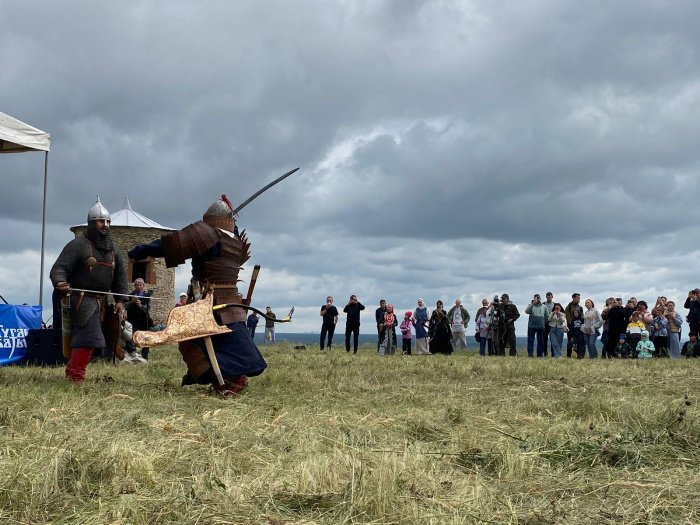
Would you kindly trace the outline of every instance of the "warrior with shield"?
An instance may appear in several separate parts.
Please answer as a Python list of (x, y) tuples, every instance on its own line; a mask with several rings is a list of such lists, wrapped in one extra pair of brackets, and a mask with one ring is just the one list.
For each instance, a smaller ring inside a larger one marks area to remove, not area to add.
[[(209, 311), (213, 313), (218, 329), (210, 336), (191, 338), (179, 337), (178, 348), (188, 369), (182, 380), (182, 385), (201, 384), (211, 384), (217, 392), (225, 396), (238, 394), (248, 385), (248, 377), (260, 375), (267, 366), (263, 357), (254, 343), (246, 326), (247, 314), (242, 296), (237, 289), (238, 276), (241, 265), (249, 259), (249, 245), (245, 232), (238, 233), (231, 204), (223, 196), (207, 209), (202, 219), (176, 232), (165, 235), (151, 243), (138, 245), (129, 251), (129, 258), (140, 260), (150, 257), (163, 257), (167, 267), (171, 268), (182, 264), (189, 258), (192, 262), (192, 280), (188, 292), (188, 303), (199, 302), (204, 298), (212, 302)], [(175, 308), (170, 317), (185, 310), (185, 308)], [(194, 320), (183, 319), (183, 323), (194, 325)], [(149, 336), (143, 333), (142, 346)]]

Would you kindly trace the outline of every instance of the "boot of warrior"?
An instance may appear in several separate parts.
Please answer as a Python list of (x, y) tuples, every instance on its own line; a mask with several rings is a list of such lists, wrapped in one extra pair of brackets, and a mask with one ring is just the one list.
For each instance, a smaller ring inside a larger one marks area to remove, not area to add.
[(179, 350), (188, 368), (188, 372), (183, 376), (182, 385), (201, 384), (211, 384), (216, 392), (224, 396), (231, 396), (236, 395), (243, 391), (248, 385), (248, 379), (246, 375), (234, 376), (229, 376), (224, 378), (224, 385), (219, 385), (208, 358), (202, 349), (191, 341), (184, 341), (179, 344)]
[(248, 386), (248, 378), (244, 375), (239, 376), (233, 376), (224, 378), (224, 385), (219, 385), (217, 381), (212, 382), (212, 384), (217, 393), (226, 397), (238, 395)]
[(71, 381), (78, 384), (83, 382), (85, 377), (87, 365), (89, 364), (94, 350), (90, 348), (73, 348), (65, 370), (66, 377)]

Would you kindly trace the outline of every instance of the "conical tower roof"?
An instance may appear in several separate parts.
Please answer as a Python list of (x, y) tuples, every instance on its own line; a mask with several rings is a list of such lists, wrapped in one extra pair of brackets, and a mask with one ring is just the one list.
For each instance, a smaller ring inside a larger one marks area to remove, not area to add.
[[(129, 201), (128, 196), (125, 197), (122, 209), (111, 214), (111, 227), (116, 227), (150, 228), (174, 231), (174, 229), (166, 226), (164, 226), (133, 210)], [(70, 230), (82, 226), (87, 226), (87, 224), (80, 224), (82, 225), (73, 226)]]

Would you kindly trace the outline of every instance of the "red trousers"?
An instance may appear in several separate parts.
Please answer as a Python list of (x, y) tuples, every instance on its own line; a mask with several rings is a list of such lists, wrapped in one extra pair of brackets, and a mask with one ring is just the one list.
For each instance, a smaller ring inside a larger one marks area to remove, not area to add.
[(94, 348), (73, 348), (65, 370), (66, 377), (71, 381), (75, 383), (82, 383), (85, 377), (86, 369), (91, 359)]

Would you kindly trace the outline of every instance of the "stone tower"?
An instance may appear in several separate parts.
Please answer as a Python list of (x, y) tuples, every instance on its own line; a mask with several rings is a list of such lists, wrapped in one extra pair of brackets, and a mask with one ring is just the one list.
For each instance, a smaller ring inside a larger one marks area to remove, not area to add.
[[(131, 289), (134, 280), (139, 277), (143, 278), (146, 284), (146, 290), (153, 291), (152, 296), (163, 299), (150, 301), (150, 315), (156, 324), (164, 323), (170, 310), (175, 305), (175, 269), (166, 268), (164, 260), (149, 258), (142, 261), (128, 260), (128, 279)], [(128, 250), (138, 244), (150, 242), (175, 229), (163, 226), (133, 210), (127, 196), (124, 200), (122, 209), (111, 214), (111, 232), (113, 240), (124, 252), (125, 258)], [(77, 236), (83, 235), (87, 224), (83, 224), (69, 228)]]

